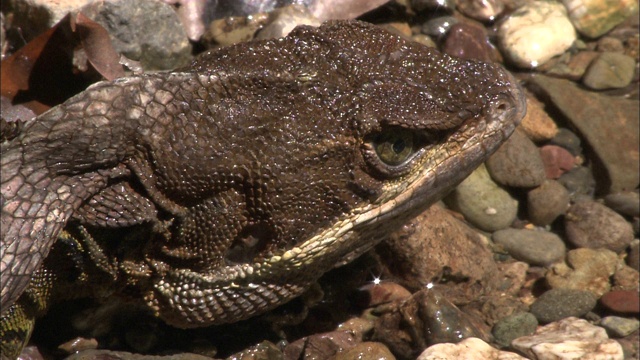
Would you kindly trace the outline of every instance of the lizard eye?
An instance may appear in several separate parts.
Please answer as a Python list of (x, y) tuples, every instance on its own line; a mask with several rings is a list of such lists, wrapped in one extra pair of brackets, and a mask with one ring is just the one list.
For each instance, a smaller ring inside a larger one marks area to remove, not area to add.
[(390, 166), (396, 166), (401, 164), (408, 160), (415, 151), (414, 146), (414, 134), (408, 130), (402, 129), (391, 129), (391, 130), (381, 133), (373, 139), (373, 146), (375, 149), (377, 155), (381, 161)]
[(398, 127), (390, 127), (367, 137), (363, 145), (363, 155), (365, 160), (376, 173), (386, 178), (393, 178), (404, 175), (411, 170), (415, 160), (432, 144), (438, 140), (429, 134)]

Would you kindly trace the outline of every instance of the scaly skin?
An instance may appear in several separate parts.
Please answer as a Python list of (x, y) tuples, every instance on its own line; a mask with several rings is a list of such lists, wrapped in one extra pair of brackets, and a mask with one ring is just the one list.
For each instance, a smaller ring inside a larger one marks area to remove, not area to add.
[[(319, 28), (299, 27), (284, 39), (246, 43), (201, 55), (187, 68), (164, 74), (148, 74), (100, 83), (28, 123), (18, 137), (2, 145), (1, 294), (3, 317), (27, 288), (39, 288), (34, 280), (59, 271), (57, 264), (42, 266), (63, 228), (75, 233), (76, 247), (54, 246), (75, 259), (71, 268), (78, 273), (79, 292), (87, 296), (116, 295), (146, 307), (167, 322), (178, 327), (196, 327), (237, 321), (265, 312), (301, 294), (319, 275), (360, 255), (409, 218), (426, 209), (471, 172), (509, 136), (525, 112), (524, 98), (513, 78), (498, 65), (454, 59), (361, 22), (331, 22)], [(47, 299), (58, 301), (66, 292), (53, 287)]]

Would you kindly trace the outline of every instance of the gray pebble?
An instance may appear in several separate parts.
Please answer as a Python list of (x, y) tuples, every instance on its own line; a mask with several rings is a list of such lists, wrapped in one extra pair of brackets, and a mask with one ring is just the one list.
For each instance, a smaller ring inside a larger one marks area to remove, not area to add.
[(518, 312), (499, 320), (493, 327), (492, 332), (495, 338), (495, 342), (502, 346), (509, 346), (513, 340), (519, 337), (526, 336), (534, 334), (538, 324), (536, 317), (532, 314), (528, 312)]
[(557, 133), (554, 137), (550, 142), (550, 144), (559, 146), (569, 151), (572, 155), (576, 156), (582, 154), (581, 140), (575, 133), (570, 130), (566, 128), (559, 128)]
[(527, 208), (530, 221), (534, 224), (542, 226), (551, 224), (557, 217), (565, 213), (569, 206), (570, 197), (567, 189), (558, 182), (554, 180), (546, 180), (542, 185), (528, 192), (527, 197)]
[(572, 205), (569, 209), (565, 217), (565, 228), (568, 241), (577, 247), (582, 248), (605, 248), (618, 253), (622, 251), (630, 244), (633, 239), (633, 230), (631, 224), (620, 215), (604, 205), (594, 201), (585, 201)]
[(451, 27), (459, 22), (455, 17), (451, 16), (443, 16), (429, 20), (422, 25), (421, 32), (432, 37), (436, 39), (441, 37), (447, 34)]
[(445, 198), (445, 202), (448, 206), (464, 215), (465, 219), (478, 228), (487, 231), (493, 231), (506, 228), (515, 220), (517, 214), (518, 202), (512, 198), (510, 194), (493, 182), (486, 169), (485, 166), (480, 166), (451, 193)]
[(551, 264), (565, 257), (566, 248), (562, 240), (556, 235), (551, 232), (521, 229), (504, 229), (493, 233), (492, 238), (496, 243), (502, 245), (509, 254), (516, 259), (523, 261), (531, 265), (546, 266)]
[(587, 70), (582, 80), (585, 85), (591, 89), (600, 90), (614, 88), (622, 88), (628, 86), (632, 81), (635, 69), (635, 60), (631, 57), (620, 53), (612, 52), (605, 52), (593, 61)]
[(544, 181), (546, 177), (543, 160), (537, 147), (522, 131), (516, 129), (512, 136), (504, 143), (500, 147), (486, 162), (487, 169), (493, 178), (498, 184), (509, 187), (530, 188), (540, 186)]
[(584, 197), (593, 198), (595, 191), (596, 183), (591, 170), (584, 166), (579, 166), (563, 174), (557, 181), (568, 190), (571, 197), (574, 202), (577, 198)]
[(168, 3), (148, 0), (133, 0), (129, 1), (106, 1), (94, 2), (83, 8), (82, 12), (89, 17), (106, 28), (116, 50), (131, 59), (139, 61), (145, 70), (154, 70), (173, 69), (187, 64), (191, 57), (191, 45), (184, 29), (174, 9)]
[(640, 216), (640, 196), (637, 192), (633, 192), (629, 191), (627, 192), (623, 192), (613, 193), (608, 195), (604, 197), (605, 205), (620, 214), (632, 217), (636, 217)]
[(551, 289), (543, 294), (531, 305), (530, 312), (542, 323), (549, 323), (573, 316), (580, 317), (586, 314), (594, 308), (596, 304), (596, 298), (592, 293), (588, 291), (569, 289), (563, 289)]
[(626, 337), (640, 328), (640, 320), (632, 318), (627, 318), (615, 316), (609, 316), (601, 319), (600, 326), (604, 327), (610, 335), (610, 336), (618, 338)]

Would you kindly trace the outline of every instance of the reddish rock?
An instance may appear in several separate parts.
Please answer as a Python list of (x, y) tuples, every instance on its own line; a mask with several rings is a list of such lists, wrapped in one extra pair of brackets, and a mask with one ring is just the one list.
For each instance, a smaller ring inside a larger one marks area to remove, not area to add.
[(488, 40), (485, 29), (483, 27), (469, 23), (459, 23), (452, 26), (448, 33), (447, 38), (443, 46), (443, 52), (453, 56), (465, 59), (471, 59), (487, 61), (496, 61), (495, 50)]
[(359, 289), (364, 296), (363, 299), (363, 307), (371, 307), (397, 300), (403, 300), (408, 298), (412, 295), (407, 289), (393, 282), (382, 282), (378, 284), (374, 283), (365, 285)]
[(600, 298), (601, 305), (610, 310), (617, 313), (636, 314), (640, 314), (640, 297), (636, 291), (618, 290), (616, 291), (612, 291), (605, 294)]
[(546, 145), (539, 149), (544, 165), (547, 179), (557, 179), (564, 173), (572, 169), (576, 163), (574, 156), (570, 152), (563, 148), (555, 145)]

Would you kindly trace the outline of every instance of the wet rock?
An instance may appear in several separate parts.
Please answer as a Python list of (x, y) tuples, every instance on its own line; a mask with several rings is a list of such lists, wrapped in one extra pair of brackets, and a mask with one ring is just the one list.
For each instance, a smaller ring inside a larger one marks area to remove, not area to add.
[(398, 300), (403, 300), (408, 298), (412, 295), (407, 289), (393, 282), (383, 282), (379, 283), (367, 284), (359, 289), (360, 293), (364, 295), (362, 299), (365, 301), (360, 304), (363, 308), (371, 307)]
[(600, 299), (600, 304), (612, 312), (620, 314), (640, 314), (640, 298), (637, 291), (619, 290), (613, 291), (604, 294)]
[(411, 8), (418, 12), (429, 10), (442, 10), (446, 11), (451, 12), (455, 9), (455, 0), (412, 0), (410, 2)]
[(596, 58), (591, 64), (584, 75), (582, 80), (583, 84), (592, 89), (597, 90), (616, 88), (623, 88), (629, 85), (633, 78), (636, 65), (635, 59), (623, 54), (611, 52), (605, 52)]
[(613, 97), (591, 92), (586, 92), (570, 81), (559, 79), (555, 79), (541, 75), (530, 78), (531, 88), (547, 96), (560, 112), (580, 133), (595, 153), (597, 159), (594, 163), (594, 175), (598, 182), (598, 188), (603, 194), (634, 189), (640, 184), (640, 150), (637, 145), (640, 141), (640, 124), (638, 120), (638, 114), (640, 110), (640, 101)]
[[(311, 14), (322, 22), (332, 19), (354, 19), (387, 3), (390, 0), (312, 0), (303, 2), (307, 4)], [(300, 1), (294, 0), (288, 0), (288, 4), (302, 3)], [(264, 1), (259, 1), (247, 0), (247, 2), (258, 3), (264, 3)], [(277, 1), (278, 5), (283, 1)]]
[(597, 45), (597, 50), (600, 52), (613, 52), (624, 53), (624, 45), (622, 40), (615, 37), (609, 36), (604, 36), (598, 40)]
[(363, 342), (343, 352), (339, 352), (332, 360), (395, 360), (395, 357), (385, 345), (379, 342)]
[(483, 318), (487, 324), (494, 325), (501, 320), (514, 314), (521, 313), (528, 311), (529, 306), (523, 303), (519, 297), (499, 292), (494, 292), (485, 300), (481, 307), (481, 311)]
[(428, 284), (444, 277), (449, 280), (455, 280), (455, 287), (459, 288), (458, 295), (451, 295), (450, 300), (454, 301), (467, 302), (494, 289), (498, 273), (492, 252), (485, 241), (467, 225), (453, 216), (451, 212), (438, 206), (432, 207), (404, 226), (375, 248), (382, 264), (387, 268), (388, 276), (399, 280), (401, 284), (414, 291), (422, 289)]
[(613, 337), (617, 338), (621, 338), (629, 335), (640, 328), (640, 322), (636, 319), (630, 318), (626, 318), (615, 316), (608, 316), (601, 319), (600, 326), (606, 329), (608, 334)]
[(460, 22), (455, 17), (451, 16), (441, 16), (429, 20), (424, 23), (421, 28), (421, 32), (426, 35), (428, 35), (435, 39), (441, 38), (448, 33), (452, 26)]
[(445, 198), (445, 202), (453, 209), (463, 214), (467, 220), (475, 226), (486, 231), (494, 231), (508, 227), (516, 217), (517, 213), (518, 202), (514, 199), (508, 193), (493, 182), (484, 166), (480, 166), (449, 195)]
[(565, 254), (566, 248), (562, 240), (556, 235), (552, 233), (544, 231), (538, 231), (523, 229), (503, 229), (493, 233), (492, 237), (495, 242), (503, 246), (515, 259), (523, 261), (531, 265), (546, 266), (564, 258)]
[(638, 8), (638, 2), (633, 0), (613, 0), (609, 1), (591, 0), (564, 0), (562, 1), (568, 10), (571, 21), (578, 31), (583, 35), (590, 38), (596, 38), (604, 34), (633, 14)]
[(545, 73), (556, 77), (568, 79), (574, 81), (579, 81), (583, 76), (594, 59), (599, 56), (599, 52), (586, 50), (587, 51), (580, 51), (574, 54), (566, 53), (553, 64), (550, 68), (545, 70)]
[(58, 346), (58, 349), (63, 351), (68, 354), (70, 354), (81, 351), (86, 350), (93, 349), (97, 349), (98, 345), (98, 341), (94, 338), (88, 339), (79, 337), (72, 340), (66, 342)]
[(574, 204), (570, 207), (565, 217), (565, 228), (568, 241), (577, 247), (596, 248), (604, 248), (619, 253), (625, 249), (630, 244), (633, 239), (633, 231), (632, 227), (623, 217), (607, 207), (597, 202), (591, 201), (585, 201)]
[(543, 184), (527, 193), (527, 208), (529, 219), (532, 223), (540, 226), (549, 225), (557, 218), (561, 215), (565, 213), (569, 206), (570, 197), (567, 189), (558, 182), (554, 180), (546, 180)]
[(359, 317), (360, 318), (352, 318), (346, 321), (338, 326), (338, 330), (341, 331), (352, 333), (357, 341), (362, 341), (366, 335), (372, 331), (374, 327), (374, 323), (372, 319)]
[(596, 183), (592, 173), (590, 169), (584, 166), (579, 166), (561, 175), (557, 181), (569, 191), (570, 196), (573, 201), (584, 198), (592, 199), (594, 195)]
[(540, 327), (534, 335), (517, 338), (512, 343), (512, 347), (532, 359), (546, 360), (595, 359), (623, 360), (624, 356), (622, 348), (616, 341), (609, 339), (604, 329), (590, 324), (584, 320), (572, 317)]
[(557, 133), (552, 140), (551, 138), (550, 144), (559, 146), (569, 151), (573, 156), (577, 156), (582, 154), (582, 150), (581, 141), (579, 137), (575, 133), (570, 130), (566, 128), (559, 128)]
[(474, 1), (472, 0), (457, 0), (457, 10), (471, 18), (484, 22), (492, 22), (504, 11), (505, 7), (504, 1), (500, 0)]
[(269, 15), (269, 24), (259, 31), (256, 37), (258, 39), (267, 39), (280, 38), (285, 36), (294, 29), (297, 25), (304, 25), (319, 26), (322, 22), (321, 20), (315, 17), (308, 11), (306, 7), (299, 5), (290, 5), (276, 10)]
[(498, 149), (486, 162), (486, 167), (492, 179), (501, 185), (509, 187), (530, 188), (539, 186), (545, 181), (545, 169), (542, 158), (535, 145), (523, 132), (516, 129), (512, 136), (498, 148)]
[(549, 323), (569, 317), (580, 317), (586, 314), (596, 306), (597, 299), (591, 292), (582, 290), (564, 289), (551, 289), (543, 294), (531, 305), (530, 312), (542, 323)]
[(276, 345), (269, 341), (264, 341), (260, 343), (231, 356), (234, 360), (284, 360), (284, 355), (281, 349)]
[(357, 345), (356, 341), (353, 335), (347, 332), (341, 331), (335, 331), (331, 332), (311, 335), (307, 337), (302, 338), (291, 343), (284, 348), (284, 355), (286, 359), (299, 359), (303, 358), (310, 359), (327, 359), (342, 351), (346, 351)]
[(527, 359), (513, 352), (501, 351), (492, 347), (482, 340), (475, 338), (468, 338), (456, 344), (446, 343), (434, 345), (428, 348), (418, 356), (417, 360), (488, 360), (492, 359), (509, 360), (524, 360)]
[(501, 22), (498, 32), (498, 42), (504, 53), (515, 65), (524, 68), (534, 68), (546, 62), (554, 56), (564, 53), (573, 43), (576, 39), (576, 33), (567, 16), (565, 8), (560, 4), (552, 2), (538, 2), (534, 3), (528, 3), (517, 9)]
[(421, 34), (416, 34), (412, 36), (412, 40), (421, 44), (428, 47), (437, 48), (437, 45), (432, 38), (427, 35)]
[(400, 305), (399, 309), (405, 329), (409, 329), (413, 342), (420, 348), (426, 348), (429, 344), (452, 342), (457, 342), (465, 338), (474, 337), (489, 339), (490, 335), (488, 327), (480, 320), (467, 313), (461, 311), (435, 288), (431, 289), (424, 289), (416, 293), (406, 301)]
[(638, 291), (640, 286), (640, 273), (635, 269), (629, 266), (625, 265), (621, 262), (618, 266), (617, 270), (613, 277), (613, 290), (633, 290)]
[(108, 31), (114, 47), (118, 52), (130, 59), (139, 61), (144, 70), (159, 70), (174, 69), (187, 64), (191, 57), (191, 47), (188, 37), (172, 7), (166, 3), (149, 0), (132, 0), (130, 1), (115, 1), (93, 2), (82, 9), (83, 14), (100, 24)]
[(492, 331), (496, 343), (505, 347), (510, 345), (513, 340), (520, 337), (534, 334), (538, 325), (538, 321), (534, 315), (528, 312), (518, 312), (502, 319), (495, 324)]
[(122, 351), (98, 350), (87, 350), (75, 353), (65, 358), (65, 360), (93, 360), (97, 359), (120, 360), (212, 360), (212, 358), (192, 353), (183, 353), (172, 355), (161, 356), (136, 354)]
[(555, 145), (546, 145), (541, 147), (539, 152), (543, 163), (546, 178), (551, 179), (557, 179), (566, 172), (572, 170), (576, 164), (575, 157), (570, 152), (563, 148)]
[(604, 197), (605, 205), (620, 214), (632, 217), (636, 217), (640, 216), (640, 197), (638, 192), (627, 191), (629, 192), (621, 192), (610, 194)]
[(510, 263), (498, 263), (499, 272), (502, 276), (496, 290), (508, 294), (513, 295), (517, 294), (524, 285), (526, 281), (527, 272), (529, 268), (528, 264), (524, 262), (514, 262)]
[(544, 109), (544, 104), (531, 95), (528, 95), (526, 99), (527, 103), (527, 112), (521, 123), (520, 128), (527, 136), (530, 139), (535, 142), (542, 142), (550, 140), (555, 137), (556, 137), (558, 129), (555, 123)]
[(447, 34), (446, 38), (441, 51), (449, 55), (465, 59), (473, 59), (485, 61), (496, 61), (495, 49), (489, 41), (487, 36), (486, 31), (483, 27), (470, 23), (457, 23), (451, 27)]
[(590, 291), (597, 296), (601, 296), (609, 290), (611, 286), (608, 278), (615, 273), (618, 262), (618, 257), (614, 252), (604, 249), (596, 249), (582, 248), (572, 250), (567, 253), (566, 259), (566, 263), (562, 263), (554, 264), (546, 275), (546, 280), (550, 287), (557, 288), (584, 290)]

